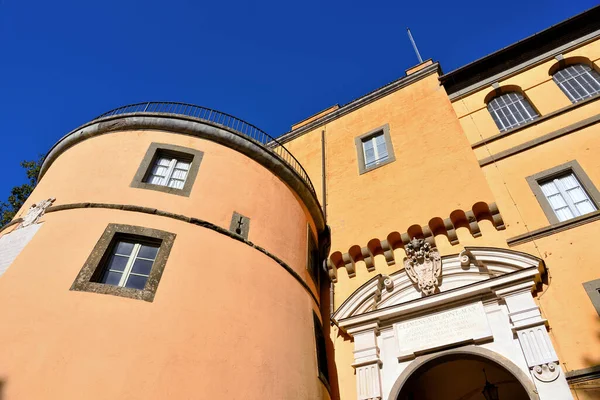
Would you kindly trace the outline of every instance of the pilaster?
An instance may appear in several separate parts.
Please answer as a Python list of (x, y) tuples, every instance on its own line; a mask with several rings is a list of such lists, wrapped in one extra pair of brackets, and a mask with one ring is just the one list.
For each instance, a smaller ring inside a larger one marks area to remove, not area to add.
[(547, 321), (542, 316), (539, 308), (535, 302), (531, 293), (531, 289), (536, 283), (531, 281), (507, 288), (495, 290), (496, 295), (505, 302), (509, 311), (509, 316), (513, 331), (517, 337), (527, 363), (531, 375), (541, 400), (549, 400), (556, 399), (564, 400), (573, 399), (563, 371), (561, 370), (557, 354), (554, 349), (547, 330)]
[(357, 385), (357, 400), (382, 400), (381, 377), (380, 368), (382, 364), (379, 354), (379, 348), (377, 345), (378, 323), (372, 323), (364, 326), (348, 329), (348, 333), (352, 335), (354, 339), (354, 363), (351, 365), (355, 368)]

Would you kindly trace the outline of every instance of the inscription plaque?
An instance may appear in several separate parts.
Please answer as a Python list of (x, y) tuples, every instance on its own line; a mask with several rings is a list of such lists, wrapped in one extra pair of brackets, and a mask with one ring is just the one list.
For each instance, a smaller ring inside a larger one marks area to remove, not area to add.
[(1, 277), (16, 258), (33, 237), (42, 224), (34, 224), (32, 225), (18, 229), (8, 234), (6, 234), (0, 237), (0, 275)]
[(460, 343), (490, 339), (492, 335), (482, 303), (478, 302), (467, 305), (450, 309), (400, 322), (394, 325), (400, 351), (398, 359), (413, 357), (416, 353)]

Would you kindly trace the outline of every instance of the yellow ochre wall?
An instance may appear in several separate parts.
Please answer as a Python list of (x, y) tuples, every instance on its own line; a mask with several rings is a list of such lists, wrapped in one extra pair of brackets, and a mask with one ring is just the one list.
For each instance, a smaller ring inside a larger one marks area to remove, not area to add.
[[(365, 246), (373, 237), (384, 241), (391, 232), (405, 233), (412, 225), (425, 225), (434, 217), (448, 218), (455, 209), (469, 211), (476, 202), (493, 203), (494, 199), (460, 126), (444, 88), (439, 84), (437, 72), (425, 77), (382, 98), (298, 137), (284, 144), (308, 172), (322, 203), (321, 154), (321, 131), (325, 131), (327, 210), (327, 221), (332, 231), (332, 251), (346, 252), (353, 245)], [(396, 160), (383, 166), (360, 175), (354, 138), (388, 123)], [(383, 256), (376, 256), (376, 270), (368, 273), (362, 261), (357, 263), (355, 278), (349, 279), (343, 268), (339, 270), (335, 296), (336, 308), (365, 281), (380, 273), (387, 273), (399, 269), (401, 262), (388, 268)], [(503, 245), (502, 237), (487, 220), (479, 223), (483, 233), (494, 246)], [(438, 235), (436, 240), (443, 255), (460, 252), (459, 246), (451, 246), (445, 236)], [(473, 238), (466, 227), (456, 230), (462, 245), (471, 243)]]
[[(346, 253), (353, 245), (364, 246), (373, 238), (384, 240), (390, 232), (406, 232), (412, 224), (425, 225), (434, 217), (446, 218), (456, 209), (468, 210), (477, 202), (496, 202), (506, 225), (506, 230), (497, 231), (489, 221), (479, 221), (482, 237), (474, 238), (467, 228), (456, 229), (460, 244), (452, 246), (444, 235), (436, 235), (436, 244), (442, 255), (457, 253), (469, 245), (509, 248), (543, 258), (548, 269), (548, 280), (535, 295), (543, 314), (549, 321), (550, 334), (566, 372), (600, 365), (600, 319), (581, 283), (600, 278), (600, 247), (596, 244), (600, 222), (593, 222), (512, 247), (506, 240), (550, 225), (525, 177), (576, 159), (596, 186), (600, 188), (600, 125), (594, 124), (481, 167), (478, 162), (498, 153), (600, 114), (600, 96), (574, 106), (553, 81), (549, 71), (557, 62), (553, 57), (497, 82), (501, 88), (509, 85), (520, 87), (543, 118), (502, 136), (486, 108), (485, 100), (494, 90), (491, 85), (451, 101), (434, 73), (364, 106), (316, 127), (284, 144), (308, 171), (322, 203), (322, 187), (321, 134), (325, 132), (325, 168), (327, 221), (332, 229), (332, 252)], [(359, 176), (354, 138), (384, 125), (388, 123), (396, 161)], [(375, 256), (375, 271), (368, 272), (363, 261), (356, 262), (356, 276), (350, 279), (342, 266), (338, 271), (338, 281), (335, 285), (334, 310), (369, 278), (379, 274), (388, 274), (402, 268), (403, 250), (397, 249), (395, 265), (387, 266), (383, 256)], [(353, 344), (333, 327), (332, 337), (342, 400), (356, 398), (356, 382), (353, 369)], [(563, 53), (564, 58), (585, 57), (598, 67), (600, 63), (600, 40)], [(599, 392), (577, 390), (579, 398), (594, 398)]]
[[(4, 400), (61, 398), (66, 399), (190, 399), (194, 398), (233, 399), (329, 399), (329, 393), (318, 377), (312, 312), (321, 313), (311, 295), (276, 261), (248, 245), (210, 229), (166, 217), (113, 209), (84, 208), (49, 212), (42, 217), (40, 229), (0, 280), (0, 344), (0, 378)], [(38, 200), (56, 196), (56, 205), (85, 202), (132, 204), (204, 219), (227, 229), (234, 210), (251, 218), (249, 239), (286, 262), (314, 291), (314, 285), (306, 270), (307, 224), (315, 225), (296, 195), (278, 178), (255, 161), (231, 149), (203, 139), (159, 131), (121, 131), (90, 138), (65, 151), (52, 164), (23, 209)], [(109, 222), (139, 226), (175, 233), (176, 237), (153, 303), (115, 296), (68, 290)], [(151, 142), (176, 144), (205, 152), (190, 197), (128, 187)]]
[[(455, 209), (469, 211), (476, 202), (492, 203), (494, 198), (464, 134), (443, 86), (439, 84), (437, 73), (433, 73), (386, 96), (285, 143), (286, 148), (298, 159), (310, 176), (322, 204), (321, 135), (325, 131), (327, 210), (327, 221), (332, 231), (332, 251), (347, 252), (350, 247), (356, 245), (363, 247), (374, 237), (384, 241), (391, 232), (405, 233), (412, 225), (425, 225), (434, 217), (448, 218)], [(390, 163), (360, 175), (354, 138), (388, 123), (396, 160)], [(343, 267), (338, 270), (338, 281), (335, 285), (334, 304), (335, 309), (361, 285), (377, 274), (388, 274), (402, 268), (403, 250), (396, 251), (396, 265), (388, 266), (383, 256), (375, 256), (375, 271), (369, 272), (362, 261), (356, 263), (356, 277), (350, 279)], [(333, 326), (331, 335), (335, 348), (336, 373), (339, 381), (341, 399), (356, 399), (356, 383), (353, 367), (353, 343)], [(484, 220), (479, 223), (484, 240), (474, 238), (466, 227), (457, 229), (460, 245), (451, 245), (445, 235), (436, 235), (436, 242), (442, 254), (457, 254), (467, 245), (506, 246), (504, 235), (493, 227), (491, 222)]]
[[(511, 247), (537, 256), (544, 260), (549, 272), (549, 286), (536, 296), (544, 317), (549, 320), (550, 333), (564, 370), (569, 371), (600, 365), (600, 319), (582, 284), (600, 278), (600, 249), (597, 243), (600, 221), (590, 223)], [(549, 226), (549, 222), (526, 180), (527, 177), (573, 160), (578, 162), (596, 187), (600, 187), (600, 125), (596, 123), (482, 167), (483, 171), (507, 226), (507, 239)], [(479, 161), (488, 157), (500, 158), (497, 154), (545, 135), (570, 126), (600, 113), (600, 98), (596, 97), (574, 106), (552, 79), (549, 70), (559, 62), (552, 58), (497, 82), (500, 87), (511, 85), (521, 88), (540, 115), (541, 121), (531, 123), (489, 143), (481, 143), (498, 135), (499, 131), (486, 108), (485, 99), (494, 89), (489, 86), (465, 97), (454, 100), (453, 104), (466, 136), (474, 147), (474, 151)], [(562, 54), (564, 58), (581, 57), (588, 59), (598, 69), (600, 58), (600, 41), (597, 40)], [(576, 390), (579, 399), (600, 395), (600, 389)]]

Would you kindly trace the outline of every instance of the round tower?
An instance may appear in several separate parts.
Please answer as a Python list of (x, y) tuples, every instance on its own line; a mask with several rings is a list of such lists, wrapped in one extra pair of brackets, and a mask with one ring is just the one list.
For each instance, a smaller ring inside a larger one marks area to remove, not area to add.
[(328, 376), (320, 303), (329, 286), (320, 262), (328, 251), (329, 233), (313, 186), (303, 168), (283, 146), (256, 127), (230, 115), (197, 106), (175, 103), (145, 103), (115, 109), (68, 133), (48, 153), (41, 169), (39, 183), (13, 223), (0, 232), (0, 258), (6, 272), (0, 277), (0, 386), (5, 399), (306, 399), (329, 399)]

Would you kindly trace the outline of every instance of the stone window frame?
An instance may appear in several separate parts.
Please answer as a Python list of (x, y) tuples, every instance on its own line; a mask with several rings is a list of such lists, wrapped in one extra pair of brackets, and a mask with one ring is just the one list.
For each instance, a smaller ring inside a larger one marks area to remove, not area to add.
[(584, 281), (583, 286), (590, 299), (598, 314), (600, 317), (600, 279), (596, 279), (585, 283)]
[[(600, 209), (600, 193), (596, 187), (580, 165), (576, 159), (527, 177), (526, 180), (551, 225), (553, 225), (561, 223), (555, 213), (552, 207), (543, 193), (539, 183), (567, 173), (572, 172), (575, 176), (597, 209)], [(574, 219), (561, 222), (564, 223)]]
[[(182, 196), (189, 197), (199, 169), (204, 153), (195, 149), (169, 144), (152, 142), (146, 152), (129, 187), (153, 190)], [(161, 153), (166, 153), (178, 157), (191, 159), (190, 165), (183, 189), (172, 188), (167, 186), (153, 184), (145, 182), (156, 159)]]
[[(70, 290), (106, 294), (152, 302), (153, 301), (175, 238), (176, 234), (156, 229), (144, 227), (111, 223), (106, 228), (71, 286)], [(121, 238), (137, 240), (151, 240), (160, 241), (160, 246), (144, 289), (136, 289), (110, 285), (93, 281), (100, 273), (106, 264), (116, 240)]]
[[(395, 156), (390, 134), (389, 123), (379, 127), (359, 136), (355, 137), (355, 145), (358, 159), (359, 175), (366, 173), (395, 161)], [(373, 166), (366, 168), (365, 159), (363, 145), (363, 141), (379, 134), (383, 133), (388, 153), (388, 159)]]

